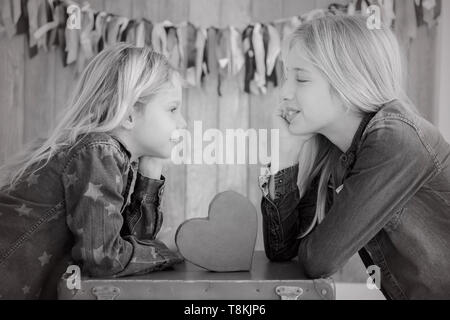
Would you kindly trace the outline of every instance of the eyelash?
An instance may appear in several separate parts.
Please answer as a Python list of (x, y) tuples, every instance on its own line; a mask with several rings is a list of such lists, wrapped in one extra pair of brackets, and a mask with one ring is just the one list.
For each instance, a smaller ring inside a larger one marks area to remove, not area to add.
[(310, 81), (304, 80), (300, 80), (296, 79), (296, 81), (300, 83), (305, 83)]

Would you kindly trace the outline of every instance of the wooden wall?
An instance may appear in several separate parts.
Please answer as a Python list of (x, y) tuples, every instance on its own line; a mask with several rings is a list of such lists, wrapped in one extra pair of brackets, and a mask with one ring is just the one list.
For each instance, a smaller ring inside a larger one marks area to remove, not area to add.
[[(34, 137), (47, 133), (55, 124), (58, 112), (64, 108), (66, 100), (76, 81), (75, 66), (63, 67), (60, 49), (40, 53), (31, 60), (28, 56), (24, 35), (9, 39), (4, 35), (0, 35), (0, 163)], [(295, 0), (134, 0), (130, 1), (116, 0), (89, 0), (93, 8), (134, 18), (145, 17), (153, 21), (169, 20), (175, 23), (188, 20), (199, 26), (207, 27), (212, 25), (220, 27), (231, 25), (242, 27), (251, 22), (264, 22), (307, 12), (312, 9), (326, 7), (329, 3), (340, 1), (320, 0), (303, 1)], [(206, 216), (209, 202), (217, 192), (231, 189), (248, 196), (260, 212), (259, 206), (261, 195), (257, 185), (258, 165), (181, 165), (168, 168), (164, 205), (165, 221), (159, 237), (170, 246), (174, 247), (173, 239), (177, 226), (187, 218)], [(217, 75), (208, 76), (205, 88), (184, 89), (183, 111), (190, 130), (195, 120), (202, 120), (203, 129), (216, 128), (222, 130), (236, 128), (270, 128), (270, 113), (278, 100), (278, 89), (270, 88), (268, 94), (263, 96), (250, 96), (242, 92), (242, 74), (235, 79), (228, 79), (223, 84), (223, 96), (217, 97)], [(427, 57), (434, 47), (434, 31), (425, 30), (419, 33), (419, 38), (412, 46), (408, 56), (414, 67), (412, 74), (417, 78), (410, 81), (414, 100), (423, 106), (425, 115), (433, 119), (433, 98), (429, 87), (434, 84), (422, 81), (421, 74), (432, 77), (435, 63)], [(354, 258), (340, 274), (353, 278), (365, 279), (360, 260)], [(260, 220), (257, 244), (257, 249), (263, 248)]]

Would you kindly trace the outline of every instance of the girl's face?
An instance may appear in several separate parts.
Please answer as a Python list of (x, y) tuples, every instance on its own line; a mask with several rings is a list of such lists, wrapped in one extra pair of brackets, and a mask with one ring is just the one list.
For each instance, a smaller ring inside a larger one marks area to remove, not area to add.
[(182, 91), (180, 81), (174, 77), (173, 81), (167, 84), (166, 88), (158, 93), (151, 101), (148, 105), (144, 106), (142, 112), (135, 113), (136, 117), (136, 121), (133, 130), (133, 135), (140, 154), (147, 156), (162, 158), (170, 158), (172, 149), (178, 141), (172, 139), (172, 134), (178, 130), (186, 127), (186, 123), (181, 113)]
[(306, 56), (301, 46), (297, 44), (290, 49), (286, 61), (287, 77), (281, 91), (281, 96), (283, 100), (283, 107), (286, 119), (289, 125), (289, 131), (295, 135), (302, 135), (319, 133), (323, 133), (330, 126), (337, 121), (339, 117), (345, 110), (344, 106), (339, 101), (332, 93), (329, 83), (319, 70), (311, 63), (302, 57)]

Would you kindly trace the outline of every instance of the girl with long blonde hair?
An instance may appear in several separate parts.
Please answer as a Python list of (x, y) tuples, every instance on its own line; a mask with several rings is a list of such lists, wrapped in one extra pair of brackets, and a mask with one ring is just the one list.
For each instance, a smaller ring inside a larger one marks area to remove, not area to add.
[(0, 223), (0, 297), (17, 299), (56, 298), (56, 281), (71, 263), (80, 265), (84, 274), (95, 276), (121, 276), (163, 269), (181, 261), (180, 256), (155, 238), (162, 224), (161, 200), (165, 180), (161, 173), (165, 159), (170, 157), (172, 148), (177, 141), (173, 139), (175, 132), (187, 126), (180, 112), (182, 95), (181, 83), (177, 72), (172, 69), (164, 56), (149, 49), (120, 43), (101, 52), (89, 63), (79, 80), (69, 104), (57, 126), (47, 138), (35, 141), (1, 168)]
[(264, 241), (267, 256), (273, 260), (287, 260), (297, 256), (309, 277), (328, 277), (340, 269), (354, 253), (359, 253), (367, 267), (375, 265), (381, 269), (381, 289), (387, 298), (450, 298), (450, 277), (446, 271), (450, 268), (450, 147), (436, 128), (421, 116), (404, 91), (404, 70), (398, 43), (391, 30), (383, 26), (378, 29), (368, 29), (365, 16), (324, 16), (305, 23), (296, 29), (285, 44), (283, 60), (287, 77), (281, 91), (282, 102), (274, 114), (274, 124), (280, 131), (280, 170), (261, 177)]

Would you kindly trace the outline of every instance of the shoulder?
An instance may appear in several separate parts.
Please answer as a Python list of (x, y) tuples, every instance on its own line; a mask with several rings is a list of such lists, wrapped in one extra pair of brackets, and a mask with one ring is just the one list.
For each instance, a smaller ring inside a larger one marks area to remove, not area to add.
[(424, 119), (418, 114), (397, 100), (392, 102), (387, 104), (376, 113), (368, 123), (367, 126), (362, 135), (363, 139), (372, 138), (372, 140), (375, 138), (381, 142), (386, 142), (393, 146), (398, 144), (407, 145), (412, 145), (416, 147), (425, 147), (421, 135), (421, 127), (423, 124)]
[[(125, 151), (117, 140), (107, 133), (97, 132), (93, 132), (79, 137), (67, 152), (67, 159), (65, 167), (66, 168), (77, 159), (87, 162), (91, 162), (95, 159), (97, 159), (104, 163), (113, 161), (115, 163), (120, 167), (124, 167), (129, 163), (129, 158)], [(111, 160), (107, 161), (107, 156)]]
[(430, 146), (430, 134), (434, 134), (433, 126), (429, 123), (417, 113), (398, 101), (394, 101), (387, 104), (374, 115), (367, 125), (362, 135), (360, 148), (379, 154), (384, 154), (388, 157), (397, 157), (401, 156), (408, 157), (419, 157), (424, 161), (428, 161), (432, 160), (434, 156), (434, 152)]

